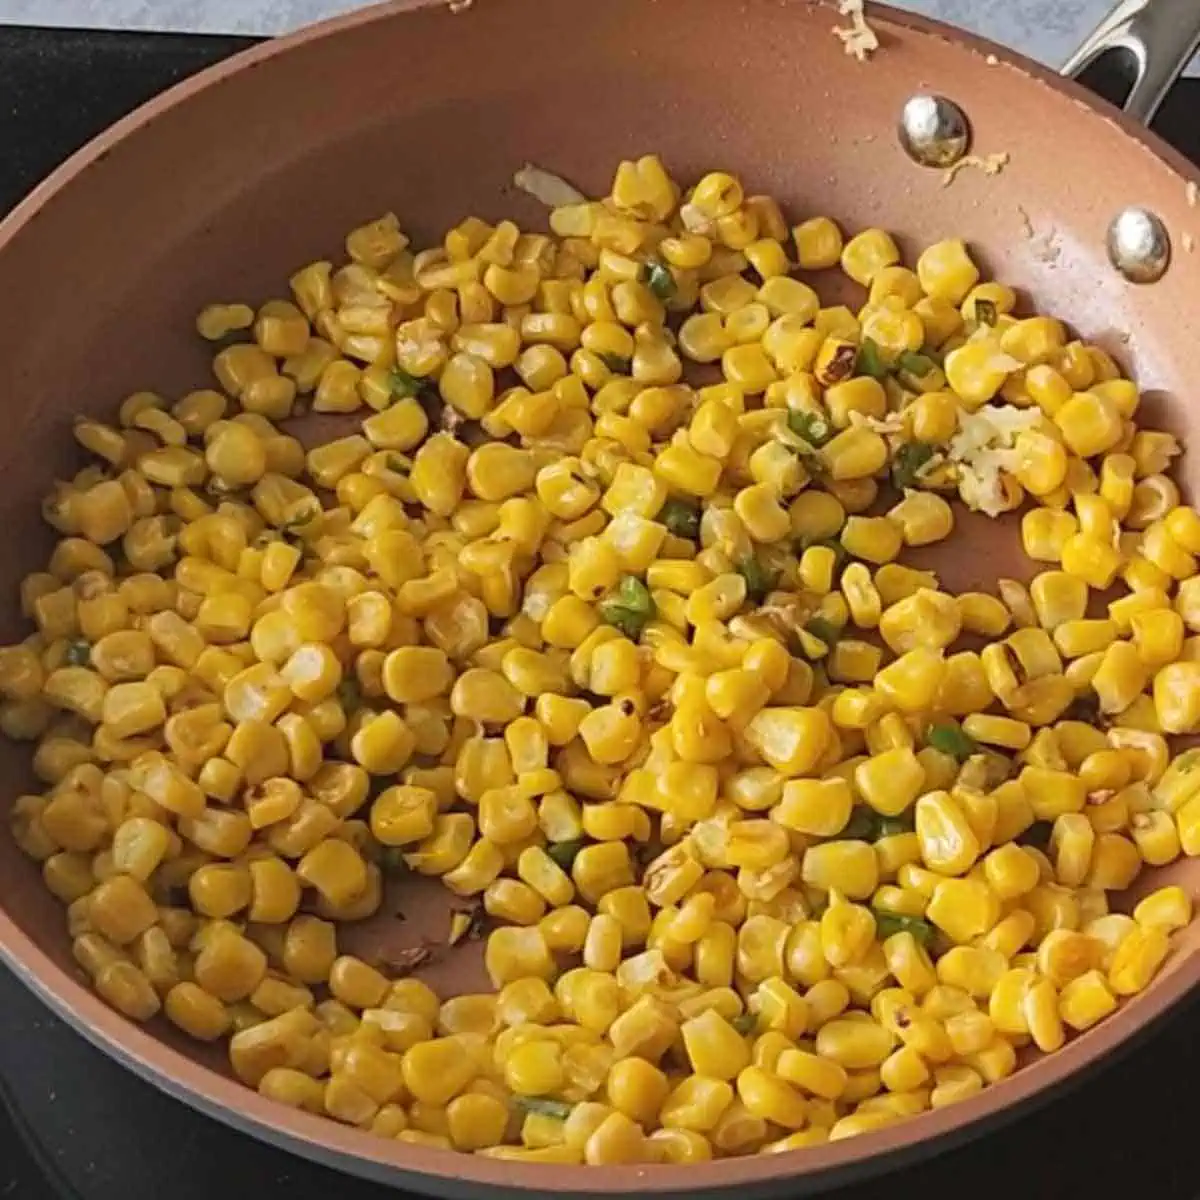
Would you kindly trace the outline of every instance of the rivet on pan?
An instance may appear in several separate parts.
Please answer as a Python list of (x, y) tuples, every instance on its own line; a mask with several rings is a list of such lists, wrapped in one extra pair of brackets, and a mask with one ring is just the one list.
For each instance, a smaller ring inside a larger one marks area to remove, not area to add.
[(1169, 234), (1162, 220), (1149, 210), (1138, 207), (1128, 207), (1117, 214), (1109, 226), (1107, 236), (1107, 253), (1112, 264), (1130, 283), (1155, 283), (1163, 276), (1171, 259), (1171, 244)]
[(907, 154), (920, 165), (935, 168), (943, 168), (953, 165), (967, 152), (971, 137), (970, 125), (962, 109), (952, 101), (944, 97), (930, 94), (916, 94), (904, 104), (898, 126), (900, 142)]

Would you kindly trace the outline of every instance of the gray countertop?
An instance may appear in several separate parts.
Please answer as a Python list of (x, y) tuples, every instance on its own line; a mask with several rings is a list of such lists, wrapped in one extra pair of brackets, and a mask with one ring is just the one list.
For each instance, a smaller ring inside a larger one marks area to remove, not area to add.
[[(0, 23), (133, 29), (259, 34), (278, 34), (333, 14), (363, 6), (363, 0), (0, 0)], [(1113, 0), (899, 0), (899, 6), (944, 19), (1005, 43), (1047, 63), (1060, 63), (1112, 6)]]
[[(367, 6), (369, 0), (0, 0), (0, 25), (11, 24), (133, 30), (276, 35), (333, 15)], [(947, 21), (1009, 45), (1046, 64), (1059, 65), (1084, 39), (1115, 4), (1117, 0), (889, 0), (897, 6)], [(1200, 58), (1188, 69), (1188, 75), (1200, 75)]]

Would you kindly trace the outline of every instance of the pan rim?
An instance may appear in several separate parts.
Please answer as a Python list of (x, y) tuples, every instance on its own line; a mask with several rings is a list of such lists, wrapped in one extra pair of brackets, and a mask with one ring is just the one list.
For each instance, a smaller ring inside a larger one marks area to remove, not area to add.
[[(60, 967), (0, 909), (0, 958), (47, 1006), (95, 1046), (165, 1092), (209, 1117), (311, 1160), (384, 1183), (420, 1187), (420, 1179), (435, 1180), (447, 1191), (481, 1185), (516, 1191), (601, 1196), (630, 1191), (708, 1195), (751, 1184), (791, 1179), (808, 1191), (876, 1174), (898, 1159), (931, 1152), (927, 1143), (943, 1148), (1022, 1113), (1076, 1081), (1109, 1052), (1124, 1051), (1200, 985), (1200, 955), (1192, 954), (1149, 990), (1123, 1004), (1103, 1025), (966, 1101), (849, 1140), (776, 1155), (758, 1155), (693, 1165), (590, 1167), (555, 1164), (551, 1169), (384, 1139), (326, 1118), (291, 1110), (169, 1046), (110, 1007), (66, 969)], [(443, 7), (447, 0), (388, 0), (238, 52), (158, 94), (78, 149), (0, 220), (0, 254), (49, 203), (121, 143), (197, 94), (303, 46), (412, 12)], [(1020, 72), (1030, 81), (1052, 88), (1117, 127), (1183, 181), (1200, 181), (1198, 169), (1157, 135), (1081, 85), (1016, 52), (945, 23), (870, 2), (865, 8), (875, 24), (937, 39)], [(833, 8), (831, 0), (807, 0), (806, 7)]]

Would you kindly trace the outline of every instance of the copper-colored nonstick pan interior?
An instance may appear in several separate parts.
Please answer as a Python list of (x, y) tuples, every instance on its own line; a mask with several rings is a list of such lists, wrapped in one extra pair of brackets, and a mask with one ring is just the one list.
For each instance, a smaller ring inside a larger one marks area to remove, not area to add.
[[(207, 357), (191, 326), (196, 309), (213, 298), (259, 300), (277, 294), (295, 266), (336, 251), (346, 228), (391, 209), (419, 243), (470, 213), (534, 224), (545, 216), (509, 186), (515, 167), (532, 160), (600, 195), (619, 159), (657, 151), (680, 180), (719, 166), (780, 199), (792, 219), (828, 213), (852, 230), (876, 224), (898, 232), (906, 251), (946, 236), (964, 236), (990, 272), (1118, 355), (1146, 392), (1147, 421), (1188, 437), (1193, 399), (1200, 278), (1184, 242), (1200, 235), (1200, 213), (1187, 202), (1188, 166), (1154, 138), (1041, 69), (938, 25), (878, 9), (872, 17), (883, 46), (866, 65), (847, 57), (831, 32), (835, 10), (803, 0), (481, 0), (456, 15), (441, 2), (393, 4), (242, 55), (159, 99), (74, 158), (0, 226), (0, 384), (8, 435), (0, 444), (0, 521), (9, 540), (0, 575), (0, 637), (22, 637), (16, 583), (43, 562), (50, 540), (37, 509), (50, 481), (76, 468), (69, 425), (75, 413), (109, 414), (129, 391), (148, 387), (170, 396), (208, 383)], [(1082, 1038), (969, 1101), (863, 1137), (793, 1154), (733, 1159), (697, 1167), (537, 1168), (397, 1143), (280, 1107), (227, 1078), (219, 1060), (160, 1026), (138, 1029), (95, 998), (74, 971), (61, 909), (8, 836), (0, 837), (0, 953), (48, 1002), (106, 1050), (198, 1108), (300, 1152), (402, 1187), (459, 1196), (486, 1184), (547, 1192), (770, 1190), (805, 1195), (956, 1134), (1030, 1099), (1104, 1056), (1181, 999), (1200, 978), (1196, 928), (1179, 935), (1175, 953), (1152, 987)], [(1008, 152), (1008, 166), (994, 177), (966, 168), (950, 186), (903, 155), (893, 132), (904, 99), (922, 89), (952, 97), (969, 113), (977, 154)], [(1107, 222), (1126, 204), (1149, 205), (1172, 231), (1176, 259), (1161, 283), (1136, 288), (1112, 271), (1103, 249)], [(937, 563), (949, 586), (993, 589), (997, 576), (1025, 571), (1011, 522), (964, 521)], [(432, 894), (401, 899), (415, 919), (402, 926), (377, 922), (355, 935), (368, 945), (405, 945), (422, 931), (422, 916), (444, 931), (444, 901)], [(0, 744), (4, 809), (30, 782), (25, 750)], [(453, 991), (478, 987), (472, 949), (442, 965), (432, 981)], [(1146, 876), (1147, 887), (1173, 881), (1200, 895), (1200, 863), (1186, 860)], [(1182, 469), (1194, 497), (1200, 460), (1193, 452)]]

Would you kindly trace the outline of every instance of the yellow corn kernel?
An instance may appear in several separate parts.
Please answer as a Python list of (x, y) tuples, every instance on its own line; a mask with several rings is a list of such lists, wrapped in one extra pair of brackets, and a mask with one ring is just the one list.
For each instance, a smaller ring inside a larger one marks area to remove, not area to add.
[(1079, 532), (1069, 537), (1063, 545), (1061, 560), (1064, 571), (1084, 581), (1088, 586), (1101, 590), (1108, 588), (1121, 566), (1121, 555), (1111, 544), (1096, 537)]
[(815, 1043), (816, 1053), (848, 1070), (861, 1070), (880, 1066), (892, 1051), (894, 1039), (889, 1031), (873, 1020), (852, 1020), (841, 1018), (824, 1023), (817, 1032)]
[(1169, 943), (1167, 931), (1157, 926), (1138, 926), (1125, 937), (1117, 948), (1108, 970), (1107, 981), (1112, 991), (1118, 996), (1134, 995), (1148, 985), (1169, 952)]
[(899, 262), (900, 253), (892, 237), (882, 229), (870, 228), (856, 235), (849, 240), (842, 251), (840, 261), (843, 271), (858, 284), (868, 286), (880, 271)]
[(904, 712), (916, 713), (930, 708), (945, 676), (945, 662), (941, 651), (922, 646), (918, 646), (896, 657), (891, 664), (880, 671), (875, 680), (875, 690), (886, 700)]
[(1154, 674), (1153, 685), (1154, 709), (1163, 732), (1173, 734), (1183, 734), (1195, 732), (1200, 726), (1200, 663), (1188, 661), (1178, 661), (1162, 667)]
[(801, 878), (807, 886), (826, 891), (835, 889), (851, 899), (865, 899), (872, 895), (878, 885), (879, 877), (878, 863), (870, 843), (852, 840), (822, 842), (808, 848), (803, 855), (801, 866)]
[[(821, 448), (820, 454), (833, 482), (862, 481), (878, 472), (888, 461), (888, 445), (879, 434), (864, 426), (856, 426), (843, 430)], [(895, 540), (901, 537), (899, 526), (895, 526)], [(883, 526), (869, 525), (867, 530), (878, 530)], [(880, 522), (887, 518), (875, 518)]]
[(843, 248), (843, 236), (836, 223), (827, 217), (817, 216), (806, 220), (793, 228), (791, 232), (795, 244), (798, 263), (803, 270), (814, 270), (827, 269), (839, 263)]
[(1143, 898), (1134, 909), (1133, 915), (1138, 924), (1147, 927), (1153, 926), (1171, 930), (1181, 929), (1191, 922), (1192, 902), (1190, 896), (1176, 884), (1156, 890)]
[(985, 714), (971, 714), (965, 718), (962, 724), (963, 731), (977, 742), (1017, 751), (1023, 750), (1029, 745), (1032, 734), (1028, 724), (1005, 717), (993, 716)]
[(1063, 813), (1078, 813), (1083, 810), (1086, 800), (1086, 794), (1082, 781), (1076, 776), (1065, 771), (1036, 767), (1026, 767), (1021, 772), (1019, 780), (1032, 808), (1034, 817), (1039, 820), (1053, 820)]
[(972, 866), (980, 854), (980, 843), (960, 805), (949, 792), (930, 792), (917, 800), (915, 808), (916, 832), (920, 841), (922, 858), (926, 866), (933, 870), (949, 875), (962, 874)]
[(840, 777), (822, 780), (791, 780), (784, 785), (780, 803), (772, 812), (772, 818), (780, 824), (797, 832), (823, 837), (835, 837), (849, 822), (853, 804), (853, 796), (848, 782)]
[(1059, 994), (1058, 1001), (1059, 1016), (1063, 1024), (1078, 1032), (1088, 1029), (1108, 1015), (1117, 1008), (1117, 1001), (1110, 988), (1102, 971), (1091, 969), (1064, 984)]
[(1002, 900), (1011, 900), (1032, 890), (1040, 880), (1037, 863), (1019, 846), (1011, 842), (997, 847), (986, 855), (983, 865), (986, 879), (991, 889)]

